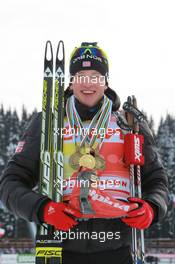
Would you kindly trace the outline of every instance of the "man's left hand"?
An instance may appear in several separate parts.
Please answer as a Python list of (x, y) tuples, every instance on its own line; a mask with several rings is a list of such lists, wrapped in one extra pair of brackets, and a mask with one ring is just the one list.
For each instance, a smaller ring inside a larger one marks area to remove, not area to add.
[(139, 198), (131, 197), (127, 199), (129, 202), (138, 203), (138, 208), (131, 211), (127, 214), (127, 217), (123, 218), (121, 218), (122, 221), (131, 227), (134, 228), (140, 229), (144, 229), (148, 228), (151, 224), (154, 218), (154, 211), (151, 205), (147, 202)]

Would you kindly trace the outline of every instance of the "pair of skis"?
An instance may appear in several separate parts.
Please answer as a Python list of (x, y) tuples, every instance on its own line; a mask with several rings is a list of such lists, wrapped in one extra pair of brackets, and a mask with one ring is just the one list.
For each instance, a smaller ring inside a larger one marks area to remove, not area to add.
[[(54, 62), (52, 45), (50, 41), (47, 41), (45, 49), (44, 68), (43, 93), (42, 102), (42, 117), (41, 134), (40, 157), (40, 169), (39, 192), (56, 202), (60, 202), (62, 198), (62, 189), (61, 189), (63, 178), (63, 139), (61, 136), (60, 130), (64, 127), (64, 84), (65, 60), (64, 45), (63, 41), (59, 41), (57, 48), (55, 62), (55, 68), (54, 66)], [(62, 248), (60, 248), (57, 242), (53, 240), (54, 231), (53, 227), (45, 224), (43, 224), (38, 229), (36, 240), (36, 264), (59, 264), (62, 260), (61, 254)]]

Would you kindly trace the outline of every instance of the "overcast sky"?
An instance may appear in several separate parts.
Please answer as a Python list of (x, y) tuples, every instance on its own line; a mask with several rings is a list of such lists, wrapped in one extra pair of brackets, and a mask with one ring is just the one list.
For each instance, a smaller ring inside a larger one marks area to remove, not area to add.
[(71, 1), (65, 0), (60, 1), (58, 0), (6, 0), (1, 2), (0, 13), (0, 102), (2, 102), (7, 109), (10, 105), (12, 109), (16, 108), (20, 114), (23, 103), (30, 112), (36, 107), (39, 112), (41, 110), (43, 71), (43, 62), (45, 43), (47, 40), (51, 40), (55, 49), (60, 38), (65, 42), (66, 56), (66, 69), (68, 69), (68, 63), (69, 55), (73, 48), (84, 41), (98, 41), (99, 45), (107, 52), (110, 62), (110, 85), (119, 95), (123, 103), (127, 96), (135, 94), (137, 98), (139, 107), (155, 118), (157, 125), (161, 115), (165, 116), (167, 112), (175, 114), (175, 96), (174, 96), (175, 84), (175, 1), (148, 0), (146, 1), (139, 0), (135, 1), (130, 0), (120, 1), (109, 0), (107, 1), (101, 0), (97, 1), (93, 0), (84, 1), (80, 0)]

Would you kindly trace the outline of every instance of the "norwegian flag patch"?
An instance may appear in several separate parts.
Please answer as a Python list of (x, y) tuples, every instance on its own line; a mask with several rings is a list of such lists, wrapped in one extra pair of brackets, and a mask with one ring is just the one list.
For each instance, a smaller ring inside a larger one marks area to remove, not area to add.
[(25, 144), (25, 141), (19, 141), (15, 151), (15, 153), (18, 153), (22, 152), (23, 148)]
[(91, 61), (83, 61), (82, 63), (82, 67), (91, 67)]

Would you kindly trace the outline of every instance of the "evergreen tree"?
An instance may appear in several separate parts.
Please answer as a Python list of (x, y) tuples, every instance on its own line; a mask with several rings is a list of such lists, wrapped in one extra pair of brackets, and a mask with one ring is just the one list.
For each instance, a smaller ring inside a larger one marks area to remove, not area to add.
[(20, 135), (20, 139), (23, 134), (26, 124), (28, 120), (28, 114), (26, 109), (24, 105), (22, 107), (22, 113), (21, 122), (19, 124), (20, 130), (20, 134), (19, 137)]
[(5, 165), (6, 156), (5, 152), (6, 153), (5, 135), (5, 129), (4, 114), (4, 110), (3, 105), (1, 105), (0, 112), (0, 173)]
[(170, 194), (169, 199), (170, 197), (169, 204), (167, 214), (163, 221), (160, 223), (152, 226), (147, 232), (149, 235), (149, 237), (156, 237), (154, 238), (161, 237), (169, 238), (171, 237), (175, 238), (175, 210), (173, 207), (173, 203), (172, 198), (174, 197), (175, 191), (175, 119), (170, 115), (168, 113), (165, 119), (161, 118), (156, 137), (156, 141), (158, 148), (159, 154), (160, 156), (165, 169), (168, 175), (169, 189)]
[(156, 138), (155, 127), (154, 118), (153, 120), (152, 114), (148, 120), (148, 123), (149, 127), (151, 130), (153, 134), (153, 137)]
[[(12, 156), (16, 148), (18, 142), (23, 134), (25, 130), (25, 128), (29, 121), (36, 112), (36, 110), (35, 110), (30, 114), (28, 114), (26, 109), (23, 105), (22, 112), (22, 114), (21, 121), (15, 109), (12, 113), (11, 108), (6, 111), (4, 110), (3, 105), (1, 105), (0, 112), (0, 173), (1, 173), (10, 157)], [(19, 232), (18, 228), (20, 229), (20, 233), (21, 237), (25, 237), (26, 236), (28, 227), (25, 220), (19, 219), (21, 220), (15, 219), (15, 218), (7, 209), (2, 206), (2, 203), (0, 203), (0, 222), (3, 227), (5, 230), (5, 237), (15, 237)], [(22, 229), (21, 230), (21, 225), (27, 227)], [(25, 229), (25, 232), (21, 231)]]
[(6, 128), (9, 129), (9, 135), (7, 149), (7, 156), (10, 157), (14, 152), (16, 148), (17, 144), (19, 140), (20, 129), (19, 128), (19, 120), (16, 110), (14, 110), (10, 117), (10, 126)]

